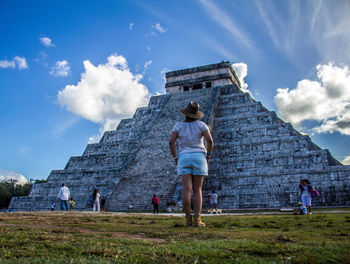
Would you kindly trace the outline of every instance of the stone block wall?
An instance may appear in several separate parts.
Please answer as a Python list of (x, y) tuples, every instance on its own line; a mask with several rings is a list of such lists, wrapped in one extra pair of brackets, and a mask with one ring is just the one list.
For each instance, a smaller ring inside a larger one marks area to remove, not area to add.
[(9, 206), (18, 210), (48, 210), (52, 200), (57, 201), (57, 196), (62, 183), (66, 183), (70, 190), (71, 194), (75, 201), (78, 210), (88, 210), (87, 205), (90, 200), (93, 191), (96, 187), (101, 194), (108, 199), (121, 178), (125, 169), (133, 158), (133, 156), (140, 146), (145, 136), (149, 131), (157, 117), (161, 112), (162, 108), (170, 96), (166, 95), (151, 97), (148, 107), (138, 109), (133, 117), (128, 119), (122, 120), (115, 131), (106, 132), (98, 144), (88, 144), (82, 156), (71, 157), (63, 170), (53, 170), (50, 174), (46, 183), (34, 184), (34, 185), (28, 197), (14, 197)]
[(290, 125), (279, 119), (275, 113), (264, 108), (260, 103), (255, 101), (246, 93), (239, 93), (229, 88), (224, 88), (221, 93), (219, 103), (215, 110), (215, 116), (212, 130), (215, 146), (210, 166), (210, 176), (204, 182), (204, 195), (209, 194), (214, 188), (220, 196), (220, 207), (229, 209), (240, 208), (262, 208), (295, 207), (300, 199), (300, 195), (298, 186), (301, 179), (309, 179), (315, 188), (321, 191), (321, 196), (316, 198), (313, 203), (316, 206), (350, 206), (350, 166), (343, 166), (331, 156), (328, 150), (323, 150), (311, 142), (310, 138), (299, 133)]

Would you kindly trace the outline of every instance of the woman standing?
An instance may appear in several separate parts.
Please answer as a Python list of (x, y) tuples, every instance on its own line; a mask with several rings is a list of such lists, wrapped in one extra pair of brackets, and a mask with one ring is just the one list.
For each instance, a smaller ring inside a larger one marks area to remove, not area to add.
[(309, 180), (305, 179), (300, 181), (299, 189), (301, 190), (301, 195), (302, 205), (307, 208), (307, 210), (308, 214), (312, 214), (311, 209), (312, 209), (311, 202), (311, 193), (313, 189)]
[[(186, 226), (190, 226), (201, 227), (206, 225), (201, 221), (202, 197), (202, 190), (203, 178), (208, 175), (208, 164), (214, 144), (208, 127), (206, 124), (198, 120), (199, 119), (203, 118), (204, 114), (200, 112), (198, 103), (194, 102), (190, 102), (187, 108), (181, 108), (180, 111), (186, 116), (185, 121), (177, 123), (173, 128), (171, 138), (169, 142), (170, 151), (176, 165), (178, 175), (181, 176), (182, 188), (182, 200), (183, 206), (186, 216)], [(191, 193), (193, 190), (194, 223), (192, 222), (191, 207)], [(178, 152), (176, 155), (175, 142), (178, 138), (179, 142), (178, 147)], [(204, 145), (203, 138), (206, 138), (207, 146)]]
[(93, 211), (97, 211), (100, 212), (100, 202), (99, 197), (100, 199), (100, 195), (97, 189), (95, 189), (93, 193), (93, 201), (94, 199), (93, 206)]

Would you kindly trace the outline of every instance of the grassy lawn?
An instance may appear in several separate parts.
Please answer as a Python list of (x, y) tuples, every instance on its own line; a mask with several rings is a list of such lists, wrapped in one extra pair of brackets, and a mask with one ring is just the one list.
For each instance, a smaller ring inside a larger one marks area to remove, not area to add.
[(296, 216), (289, 214), (222, 216), (204, 216), (203, 220), (208, 226), (204, 228), (184, 228), (184, 218), (176, 216), (146, 215), (132, 214), (126, 215), (107, 213), (96, 214), (76, 212), (72, 213), (48, 212), (21, 213), (0, 213), (0, 263), (185, 263), (329, 263), (350, 263), (350, 213), (325, 214), (321, 212), (312, 215)]

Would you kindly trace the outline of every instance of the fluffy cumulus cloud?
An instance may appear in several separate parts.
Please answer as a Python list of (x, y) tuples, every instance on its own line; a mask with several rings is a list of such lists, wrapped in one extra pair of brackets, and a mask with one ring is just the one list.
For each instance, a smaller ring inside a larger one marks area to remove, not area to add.
[(6, 60), (0, 60), (0, 68), (15, 68), (16, 66), (15, 61), (13, 60), (10, 61)]
[(65, 60), (61, 60), (63, 61), (57, 61), (55, 65), (51, 68), (50, 75), (63, 77), (68, 76), (70, 72), (70, 68), (69, 63)]
[(16, 56), (14, 57), (14, 61), (15, 61), (18, 68), (18, 69), (22, 70), (20, 69), (27, 69), (28, 67), (26, 59), (27, 58)]
[(350, 156), (348, 156), (344, 158), (342, 162), (344, 165), (350, 165)]
[(29, 182), (27, 178), (21, 174), (14, 171), (0, 170), (0, 181), (8, 181), (13, 180), (17, 181), (17, 184), (22, 185)]
[[(125, 57), (114, 54), (108, 57), (107, 62), (95, 66), (89, 60), (84, 61), (85, 72), (81, 74), (81, 79), (77, 85), (68, 85), (62, 90), (58, 92), (58, 100), (59, 104), (77, 115), (93, 122), (101, 124), (100, 134), (90, 138), (89, 142), (97, 142), (104, 131), (115, 129), (121, 119), (132, 116), (137, 107), (146, 106), (150, 97), (148, 89), (140, 82), (143, 76), (142, 74), (134, 74), (130, 71)], [(144, 64), (149, 65), (150, 63)]]
[(231, 65), (236, 73), (237, 76), (239, 80), (241, 85), (241, 89), (243, 92), (247, 92), (250, 93), (250, 91), (248, 89), (248, 84), (246, 83), (245, 82), (244, 78), (246, 77), (248, 72), (248, 68), (247, 64), (240, 62), (241, 63), (236, 63)]
[(40, 41), (45, 47), (53, 47), (55, 46), (50, 38), (46, 37), (42, 37), (41, 36)]
[(301, 124), (304, 120), (311, 120), (318, 121), (318, 125), (312, 128), (315, 133), (332, 133), (336, 131), (346, 135), (350, 135), (350, 70), (346, 65), (338, 66), (330, 63), (316, 66), (318, 80), (315, 81), (306, 79), (299, 81), (295, 89), (289, 90), (289, 88), (281, 88), (277, 89), (277, 94), (274, 99), (280, 116), (285, 120), (300, 128)]
[(13, 68), (13, 69), (17, 67), (20, 70), (29, 68), (25, 57), (22, 57), (16, 56), (11, 60), (0, 60), (0, 68)]

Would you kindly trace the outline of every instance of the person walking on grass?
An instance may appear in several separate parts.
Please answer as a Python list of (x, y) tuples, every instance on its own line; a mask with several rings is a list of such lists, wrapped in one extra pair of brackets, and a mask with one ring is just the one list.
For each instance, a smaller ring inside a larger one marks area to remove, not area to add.
[(208, 213), (209, 213), (211, 208), (211, 203), (210, 202), (212, 197), (210, 193), (209, 196), (208, 194), (205, 201), (206, 211)]
[(304, 179), (300, 181), (299, 188), (301, 192), (301, 195), (302, 205), (307, 208), (307, 210), (308, 214), (312, 214), (311, 210), (312, 210), (311, 202), (312, 198), (311, 197), (311, 193), (313, 189), (309, 180), (305, 179)]
[(69, 200), (70, 210), (70, 211), (74, 211), (75, 207), (75, 202), (72, 196)]
[(68, 201), (70, 197), (70, 192), (68, 187), (65, 186), (67, 185), (63, 183), (62, 186), (59, 191), (58, 198), (61, 202), (61, 209), (62, 211), (65, 210), (69, 211), (69, 203)]
[(102, 195), (101, 202), (101, 208), (104, 212), (106, 209), (106, 198), (103, 196)]
[(154, 193), (152, 200), (153, 208), (154, 206), (153, 214), (157, 213), (158, 215), (159, 200), (159, 199)]
[(50, 205), (51, 212), (52, 211), (54, 211), (56, 206), (56, 204), (53, 200)]
[[(202, 227), (206, 225), (201, 221), (202, 197), (202, 190), (203, 178), (208, 175), (208, 165), (214, 145), (213, 140), (208, 127), (204, 122), (198, 120), (204, 117), (203, 113), (199, 111), (199, 104), (195, 102), (190, 102), (186, 108), (180, 108), (181, 113), (185, 115), (185, 121), (176, 123), (172, 130), (172, 132), (169, 144), (170, 151), (174, 161), (177, 166), (177, 174), (181, 177), (182, 187), (182, 200), (183, 206), (186, 216), (186, 226)], [(194, 222), (192, 221), (191, 206), (191, 192), (193, 192)], [(177, 154), (175, 148), (175, 143), (178, 138), (179, 143), (178, 146), (179, 148)], [(206, 148), (202, 139), (205, 139), (207, 143)]]
[(93, 201), (94, 199), (93, 206), (93, 211), (101, 212), (100, 211), (100, 195), (97, 189), (95, 189), (93, 193)]
[(211, 212), (212, 214), (214, 212), (214, 208), (217, 215), (218, 211), (217, 209), (218, 199), (218, 194), (214, 191), (216, 190), (213, 190), (211, 195), (210, 204)]

